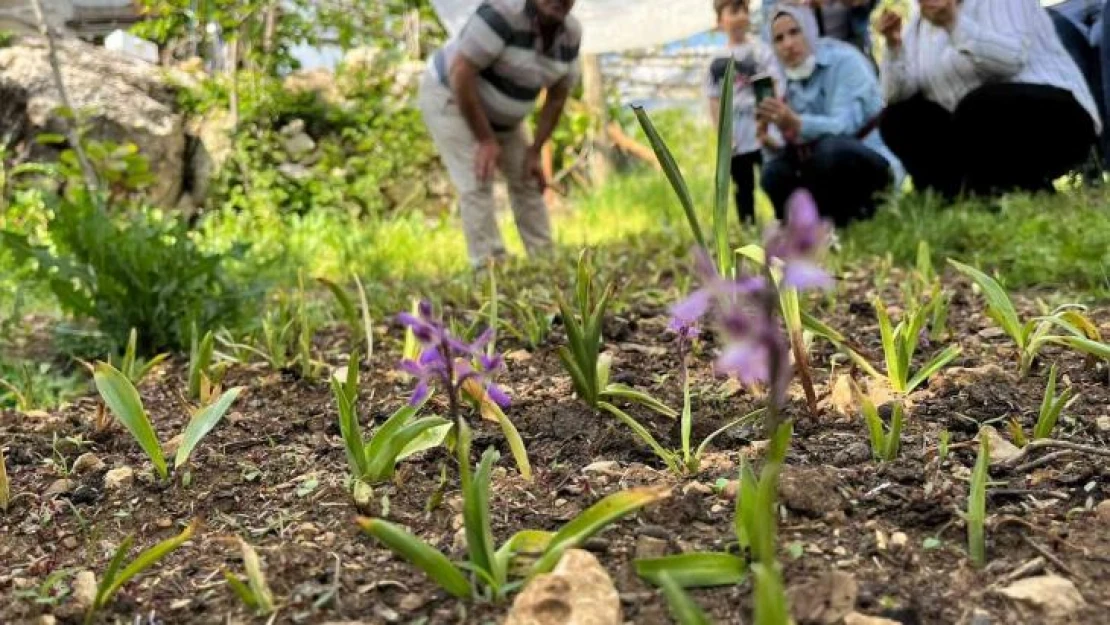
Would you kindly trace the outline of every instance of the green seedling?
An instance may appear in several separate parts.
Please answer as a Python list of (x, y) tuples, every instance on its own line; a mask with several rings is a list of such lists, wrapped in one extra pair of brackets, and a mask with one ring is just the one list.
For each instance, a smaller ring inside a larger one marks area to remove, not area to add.
[(1065, 389), (1060, 395), (1056, 395), (1057, 375), (1057, 368), (1054, 364), (1051, 368), (1044, 395), (1033, 434), (1033, 440), (1050, 438), (1063, 411), (1078, 398), (1072, 388)]
[(752, 567), (754, 582), (754, 612), (753, 619), (755, 625), (787, 625), (791, 624), (789, 605), (780, 569), (777, 564), (754, 563)]
[(502, 329), (527, 345), (529, 349), (534, 350), (545, 343), (550, 335), (555, 314), (536, 304), (530, 304), (525, 298), (507, 300), (505, 303), (512, 317), (512, 321), (505, 319), (502, 323)]
[(254, 548), (239, 537), (239, 543), (247, 579), (246, 584), (235, 574), (226, 569), (223, 570), (223, 575), (228, 585), (240, 600), (251, 610), (260, 616), (268, 616), (275, 611), (274, 600), (262, 569), (261, 561)]
[(179, 534), (156, 545), (141, 553), (121, 571), (122, 563), (134, 541), (134, 536), (129, 536), (121, 543), (99, 583), (94, 600), (86, 612), (84, 620), (85, 625), (90, 625), (98, 612), (107, 605), (124, 584), (156, 564), (191, 538), (199, 525), (199, 520), (194, 520)]
[(911, 392), (954, 360), (962, 351), (958, 345), (951, 345), (947, 347), (911, 376), (911, 365), (923, 330), (930, 311), (930, 306), (922, 305), (907, 311), (906, 317), (893, 327), (884, 303), (877, 298), (874, 303), (874, 309), (878, 318), (886, 367), (886, 378), (892, 390), (902, 394)]
[(559, 346), (558, 355), (570, 377), (578, 397), (593, 409), (603, 408), (602, 400), (622, 399), (641, 404), (667, 417), (678, 418), (678, 413), (647, 394), (622, 384), (609, 382), (611, 358), (601, 354), (602, 340), (602, 323), (607, 306), (613, 291), (612, 285), (607, 285), (599, 297), (593, 292), (591, 270), (586, 252), (579, 257), (573, 310), (560, 295), (559, 305), (563, 322), (566, 331), (568, 346)]
[(686, 592), (683, 587), (668, 574), (664, 573), (659, 576), (658, 584), (667, 600), (672, 615), (678, 625), (710, 625), (713, 623), (708, 616), (694, 601)]
[(352, 277), (356, 285), (358, 303), (351, 297), (348, 291), (335, 282), (322, 278), (316, 280), (331, 292), (339, 309), (340, 316), (355, 338), (364, 341), (366, 346), (366, 355), (368, 364), (373, 354), (373, 326), (367, 297), (361, 281), (356, 273), (352, 272)]
[(0, 449), (0, 512), (7, 512), (11, 499), (10, 480), (6, 468), (6, 462), (2, 447)]
[[(129, 335), (129, 339), (122, 357), (119, 369), (133, 384), (137, 385), (159, 364), (167, 359), (170, 355), (165, 353), (157, 355), (150, 359), (145, 361), (138, 357), (138, 334), (136, 328), (131, 328)], [(110, 358), (108, 363), (113, 364)]]
[(1110, 345), (1103, 342), (1097, 328), (1083, 312), (1083, 308), (1078, 306), (1064, 306), (1045, 316), (1035, 317), (1024, 321), (1020, 318), (1010, 297), (996, 280), (975, 268), (950, 259), (950, 264), (973, 281), (978, 286), (987, 302), (987, 315), (1013, 340), (1018, 352), (1019, 372), (1022, 378), (1027, 376), (1042, 349), (1049, 344), (1061, 345), (1086, 354), (1092, 358), (1110, 361)]
[[(500, 602), (529, 579), (552, 570), (567, 550), (576, 547), (612, 523), (644, 506), (670, 496), (667, 487), (637, 488), (609, 495), (570, 521), (557, 532), (526, 530), (517, 533), (499, 548), (495, 548), (492, 534), (489, 496), (491, 471), (500, 454), (491, 448), (485, 452), (476, 468), (472, 472), (468, 463), (460, 464), (463, 499), (463, 514), (468, 554), (467, 562), (455, 564), (445, 555), (406, 530), (382, 519), (359, 518), (357, 523), (366, 532), (421, 570), (451, 595), (461, 599), (480, 597)], [(471, 435), (466, 422), (461, 420), (458, 441), (460, 459), (469, 458)]]
[(226, 369), (226, 363), (215, 363), (215, 337), (211, 331), (206, 332), (198, 341), (195, 327), (190, 347), (190, 354), (188, 366), (188, 386), (189, 398), (202, 404), (208, 404), (221, 382)]
[(938, 450), (938, 459), (943, 462), (948, 459), (951, 437), (951, 433), (947, 429), (941, 431), (939, 435)]
[(861, 407), (861, 411), (868, 428), (870, 444), (873, 456), (876, 460), (885, 461), (892, 461), (897, 457), (900, 447), (900, 437), (903, 425), (904, 409), (902, 402), (896, 401), (893, 405), (889, 429), (885, 426), (877, 408), (874, 403), (859, 387), (855, 381), (851, 381), (852, 392)]
[(359, 356), (357, 352), (351, 355), (345, 371), (341, 369), (331, 378), (331, 387), (338, 406), (340, 431), (343, 439), (352, 477), (357, 481), (372, 485), (388, 481), (393, 476), (398, 463), (417, 453), (442, 445), (453, 427), (449, 420), (438, 417), (415, 418), (424, 403), (415, 406), (407, 405), (400, 408), (367, 439), (363, 437), (357, 406), (359, 383)]
[[(777, 518), (777, 498), (778, 480), (792, 433), (792, 425), (786, 421), (775, 433), (768, 448), (765, 464), (758, 478), (746, 460), (742, 460), (740, 487), (736, 503), (733, 530), (739, 546), (748, 550), (751, 561), (776, 566)], [(699, 552), (636, 560), (634, 564), (638, 576), (660, 587), (665, 576), (682, 588), (694, 588), (737, 585), (745, 579), (749, 570), (748, 561), (739, 556), (728, 553)]]
[(989, 479), (990, 450), (989, 439), (986, 433), (980, 431), (980, 448), (976, 463), (972, 473), (968, 499), (968, 508), (964, 518), (967, 526), (969, 556), (974, 564), (978, 567), (983, 567), (986, 562), (985, 533), (986, 509), (986, 490)]
[[(94, 382), (103, 401), (135, 439), (150, 459), (162, 480), (168, 479), (169, 471), (159, 442), (137, 391), (134, 386), (122, 373), (106, 363), (96, 363), (94, 375)], [(213, 403), (195, 412), (184, 430), (182, 440), (175, 457), (174, 468), (179, 469), (187, 463), (189, 457), (196, 446), (221, 420), (242, 391), (242, 386), (227, 391)]]

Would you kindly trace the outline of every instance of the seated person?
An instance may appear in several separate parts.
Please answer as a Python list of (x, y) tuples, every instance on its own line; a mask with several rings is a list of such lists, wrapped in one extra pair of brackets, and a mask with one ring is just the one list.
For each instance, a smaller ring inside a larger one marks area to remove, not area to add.
[(1045, 10), (1034, 0), (917, 0), (921, 11), (910, 19), (903, 33), (901, 17), (891, 11), (883, 14), (879, 26), (890, 51), (882, 66), (883, 85), (888, 103), (881, 125), (883, 139), (905, 166), (919, 190), (934, 189), (950, 199), (962, 193), (989, 194), (1014, 190), (1051, 191), (1053, 179), (1084, 163), (1102, 126), (1096, 104), (1077, 66), (1064, 49)]
[(870, 28), (870, 18), (878, 0), (763, 0), (761, 15), (764, 25), (768, 24), (775, 8), (779, 3), (811, 7), (816, 17), (820, 36), (839, 40), (852, 44), (869, 57), (872, 51)]
[(763, 99), (758, 108), (758, 132), (767, 152), (761, 184), (775, 206), (777, 216), (782, 217), (786, 201), (797, 188), (806, 188), (811, 192), (822, 214), (841, 226), (857, 218), (870, 217), (874, 211), (876, 194), (888, 187), (899, 167), (896, 160), (883, 145), (877, 130), (877, 119), (883, 107), (879, 84), (869, 60), (858, 50), (844, 42), (818, 37), (816, 21), (810, 9), (783, 4), (773, 14), (769, 26), (774, 49), (786, 77), (785, 99)]
[[(1102, 46), (1106, 29), (1110, 27), (1110, 20), (1105, 19), (1110, 8), (1104, 0), (1064, 0), (1048, 6), (1049, 15), (1064, 46), (1083, 73), (1104, 121), (1109, 117), (1107, 105), (1110, 100), (1106, 95), (1110, 86), (1110, 49)], [(1104, 132), (1100, 146), (1104, 167), (1110, 160), (1110, 133)]]

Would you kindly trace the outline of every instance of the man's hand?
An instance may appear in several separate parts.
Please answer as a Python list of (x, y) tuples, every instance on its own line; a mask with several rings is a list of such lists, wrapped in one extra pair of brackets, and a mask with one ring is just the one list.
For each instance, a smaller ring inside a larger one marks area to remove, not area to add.
[(773, 123), (788, 137), (801, 131), (801, 118), (782, 100), (778, 98), (767, 98), (760, 103), (757, 110), (757, 119), (766, 123)]
[(479, 142), (475, 157), (475, 173), (478, 179), (483, 183), (491, 181), (497, 168), (501, 153), (501, 147), (499, 143), (495, 138), (492, 138)]
[(901, 49), (902, 45), (903, 20), (899, 14), (890, 10), (885, 10), (880, 17), (878, 25), (878, 29), (880, 33), (884, 38), (888, 49), (892, 51), (897, 51)]
[(536, 181), (539, 188), (542, 192), (547, 186), (547, 182), (542, 162), (542, 148), (538, 145), (533, 145), (527, 149), (525, 160), (525, 170), (524, 175), (533, 177)]

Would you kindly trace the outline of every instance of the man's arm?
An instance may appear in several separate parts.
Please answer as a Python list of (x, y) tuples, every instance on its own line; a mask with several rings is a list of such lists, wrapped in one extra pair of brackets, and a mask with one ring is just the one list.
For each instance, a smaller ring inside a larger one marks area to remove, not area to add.
[(455, 57), (450, 70), (450, 83), (460, 109), (468, 126), (479, 143), (483, 143), (496, 140), (490, 122), (482, 107), (478, 92), (478, 77), (480, 70), (475, 64), (460, 53)]
[(570, 93), (570, 81), (562, 80), (548, 89), (537, 123), (532, 149), (538, 152), (550, 138), (556, 127), (563, 112)]

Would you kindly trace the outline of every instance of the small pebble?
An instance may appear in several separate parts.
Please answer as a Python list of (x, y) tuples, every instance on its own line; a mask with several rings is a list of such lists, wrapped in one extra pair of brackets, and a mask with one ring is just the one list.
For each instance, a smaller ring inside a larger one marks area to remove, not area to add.
[(900, 532), (894, 532), (890, 538), (890, 545), (892, 549), (897, 550), (904, 549), (908, 544), (909, 539), (906, 533)]
[(67, 549), (72, 550), (76, 549), (79, 545), (78, 540), (73, 536), (68, 536), (62, 540), (62, 545)]
[(685, 485), (682, 490), (683, 494), (687, 494), (694, 492), (704, 495), (709, 495), (713, 493), (713, 489), (709, 486), (700, 482), (694, 481), (696, 482), (691, 482)]
[(161, 518), (156, 521), (156, 526), (161, 529), (167, 529), (173, 527), (173, 522), (171, 518), (165, 517), (166, 518)]

